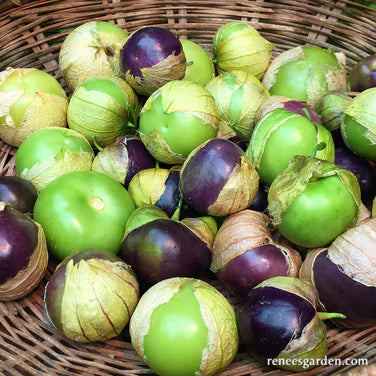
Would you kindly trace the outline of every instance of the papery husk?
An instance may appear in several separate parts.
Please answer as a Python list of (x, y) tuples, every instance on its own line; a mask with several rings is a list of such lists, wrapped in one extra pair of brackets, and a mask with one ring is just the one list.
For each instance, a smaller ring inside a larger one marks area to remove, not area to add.
[(360, 209), (359, 220), (359, 224), (371, 218), (371, 213), (369, 209), (361, 202), (360, 204), (359, 211)]
[(212, 259), (210, 268), (214, 273), (222, 269), (233, 259), (243, 254), (245, 250), (250, 250), (268, 244), (274, 244), (270, 231), (271, 222), (270, 218), (260, 212), (247, 209), (231, 215), (225, 219), (214, 240), (212, 252)]
[(170, 173), (170, 170), (161, 168), (151, 168), (149, 169), (141, 170), (133, 177), (129, 184), (128, 188), (128, 192), (131, 196), (136, 207), (136, 208), (141, 207), (145, 205), (152, 204), (156, 204), (159, 200), (165, 191), (166, 186), (165, 185)]
[(346, 144), (346, 128), (344, 125), (344, 119), (346, 115), (351, 117), (361, 125), (366, 128), (366, 136), (371, 144), (376, 144), (376, 110), (374, 110), (376, 107), (376, 88), (371, 88), (362, 92), (356, 96), (346, 108), (344, 112), (344, 117), (341, 124), (341, 131)]
[(364, 221), (356, 227), (349, 229), (337, 237), (328, 248), (328, 256), (331, 261), (338, 266), (342, 273), (346, 274), (351, 279), (366, 286), (372, 287), (376, 287), (376, 274), (375, 272), (376, 258), (375, 248), (376, 244), (376, 218), (372, 218)]
[[(327, 351), (326, 329), (326, 325), (320, 320), (316, 314), (313, 318), (304, 328), (299, 338), (293, 338), (284, 350), (279, 354), (277, 358), (280, 362), (278, 368), (299, 372), (311, 369), (318, 365), (318, 361), (326, 355)], [(297, 361), (296, 365), (287, 365), (287, 362), (282, 361), (288, 359), (293, 359)], [(304, 362), (307, 362), (307, 367), (304, 366)]]
[(200, 368), (200, 374), (204, 376), (210, 376), (215, 374), (229, 365), (237, 353), (239, 342), (235, 313), (233, 308), (220, 292), (210, 285), (202, 281), (197, 280), (194, 285), (194, 293), (200, 305), (201, 314), (208, 331), (207, 345), (202, 352), (202, 358)]
[(310, 279), (304, 278), (301, 274), (300, 277), (301, 279), (288, 276), (278, 276), (270, 278), (262, 282), (254, 288), (273, 287), (290, 293), (298, 296), (306, 300), (316, 309), (319, 307), (319, 299), (317, 291)]
[(275, 226), (281, 223), (281, 216), (287, 210), (298, 195), (304, 192), (308, 184), (313, 183), (318, 180), (325, 177), (337, 175), (352, 196), (357, 207), (356, 214), (350, 226), (357, 225), (359, 219), (360, 193), (360, 188), (356, 177), (350, 171), (340, 168), (332, 163), (319, 159), (296, 155), (292, 157), (288, 166), (281, 174), (277, 176), (270, 187), (268, 195), (268, 210)]
[(274, 45), (259, 34), (255, 28), (249, 25), (245, 28), (231, 33), (227, 38), (221, 39), (221, 32), (230, 24), (225, 24), (218, 29), (214, 38), (213, 45), (213, 51), (219, 75), (223, 72), (235, 70), (243, 70), (261, 79), (268, 67), (271, 58)]
[(71, 172), (90, 171), (92, 167), (92, 162), (94, 157), (94, 153), (79, 151), (75, 151), (67, 149), (65, 150), (62, 149), (58, 154), (52, 156), (46, 160), (40, 163), (37, 163), (29, 169), (27, 168), (22, 171), (19, 171), (19, 176), (33, 183), (38, 192), (48, 185), (52, 181), (58, 177)]
[(209, 250), (212, 250), (213, 242), (218, 230), (218, 227), (215, 220), (211, 217), (205, 216), (207, 217), (189, 218), (184, 218), (183, 220), (179, 221), (186, 226), (198, 237), (206, 244)]
[[(48, 263), (48, 252), (46, 238), (42, 227), (36, 222), (34, 222), (38, 229), (38, 240), (36, 249), (30, 258), (28, 264), (25, 269), (19, 271), (16, 276), (0, 285), (0, 301), (12, 301), (23, 297), (35, 289), (42, 279), (47, 269)], [(0, 203), (0, 211), (4, 207), (4, 203)]]
[(148, 96), (165, 84), (173, 80), (179, 80), (184, 77), (186, 68), (186, 59), (183, 50), (177, 55), (173, 54), (151, 67), (145, 67), (140, 69), (142, 76), (134, 76), (129, 70), (125, 72), (125, 79), (135, 90), (139, 94)]
[(236, 164), (227, 181), (218, 196), (215, 202), (209, 206), (207, 211), (209, 215), (216, 216), (226, 216), (240, 211), (249, 207), (257, 194), (259, 185), (259, 176), (254, 166), (246, 155), (242, 155), (240, 158), (240, 164)]
[(94, 159), (92, 165), (92, 171), (103, 173), (109, 176), (124, 185), (126, 179), (128, 168), (128, 152), (126, 146), (122, 143), (116, 143), (106, 147), (97, 154)]
[(145, 205), (138, 208), (131, 214), (126, 224), (125, 229), (125, 233), (124, 238), (132, 231), (137, 228), (150, 222), (162, 218), (169, 219), (168, 215), (161, 209), (155, 205), (149, 204), (150, 205)]
[(288, 276), (294, 277), (298, 277), (300, 268), (302, 264), (302, 258), (299, 252), (292, 248), (281, 244), (276, 244), (276, 245), (282, 252), (285, 256), (288, 266)]
[(139, 356), (145, 360), (144, 345), (144, 337), (149, 333), (151, 317), (155, 309), (171, 300), (171, 298), (181, 290), (186, 282), (190, 278), (172, 278), (162, 281), (153, 286), (143, 294), (130, 320), (129, 329), (132, 344)]
[[(22, 90), (15, 90), (11, 92), (0, 92), (0, 118), (5, 116), (5, 122), (0, 123), (0, 138), (10, 145), (17, 147), (30, 135), (34, 132), (42, 128), (55, 126), (56, 127), (66, 127), (67, 124), (66, 119), (68, 104), (68, 100), (63, 89), (61, 89), (61, 95), (52, 94), (36, 90), (34, 98), (32, 102), (26, 110), (24, 117), (21, 124), (17, 125), (9, 113), (11, 106), (16, 103), (25, 92)], [(0, 73), (0, 84), (6, 79), (17, 70), (10, 67)], [(24, 71), (28, 72), (35, 69), (26, 69), (25, 67)]]
[(94, 146), (98, 145), (104, 147), (112, 144), (121, 135), (127, 133), (128, 128), (126, 126), (129, 119), (129, 105), (126, 109), (112, 97), (106, 94), (96, 90), (86, 90), (83, 86), (79, 86), (73, 94), (69, 104), (67, 115), (68, 123), (70, 128), (79, 132)]
[[(68, 34), (61, 47), (59, 53), (59, 67), (69, 87), (73, 90), (80, 84), (89, 78), (95, 77), (112, 78), (120, 75), (120, 68), (119, 64), (120, 52), (127, 38), (122, 41), (117, 43), (107, 44), (102, 41), (96, 41), (99, 38), (95, 20), (81, 25), (77, 28)], [(106, 55), (106, 49), (111, 49), (113, 55)]]
[[(219, 129), (221, 130), (227, 126), (234, 130), (239, 136), (248, 141), (250, 137), (255, 124), (255, 116), (258, 109), (269, 96), (269, 94), (265, 88), (255, 76), (243, 71), (233, 71), (231, 72), (225, 72), (210, 81), (205, 87), (211, 94), (214, 98), (219, 112), (220, 122)], [(237, 108), (238, 116), (235, 120), (232, 116), (233, 105), (232, 102), (235, 99), (235, 107)], [(238, 107), (240, 101), (243, 106)], [(240, 99), (235, 97), (240, 95)]]
[(292, 99), (282, 96), (276, 95), (272, 95), (264, 101), (259, 108), (256, 113), (255, 118), (255, 124), (259, 121), (267, 114), (278, 108), (283, 108), (283, 104), (286, 102), (291, 101)]
[(61, 322), (62, 330), (65, 336), (75, 341), (84, 343), (98, 341), (104, 341), (119, 335), (129, 321), (139, 299), (139, 293), (137, 280), (127, 265), (121, 262), (114, 262), (107, 260), (93, 258), (86, 260), (81, 260), (75, 264), (71, 259), (66, 266), (64, 291), (62, 296), (61, 309)]

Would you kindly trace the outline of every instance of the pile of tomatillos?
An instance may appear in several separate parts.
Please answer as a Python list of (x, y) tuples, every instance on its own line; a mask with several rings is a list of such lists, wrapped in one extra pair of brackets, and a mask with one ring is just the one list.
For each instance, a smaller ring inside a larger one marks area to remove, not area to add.
[[(46, 315), (63, 337), (80, 342), (106, 341), (128, 330), (135, 350), (159, 376), (213, 375), (231, 364), (242, 342), (256, 358), (288, 370), (301, 371), (317, 366), (327, 351), (325, 318), (344, 328), (365, 328), (376, 324), (376, 205), (372, 211), (376, 188), (376, 56), (368, 56), (347, 72), (345, 54), (309, 45), (295, 47), (272, 58), (273, 45), (247, 23), (235, 22), (221, 26), (213, 37), (212, 58), (198, 43), (178, 38), (162, 27), (143, 27), (128, 36), (121, 28), (106, 22), (87, 22), (69, 32), (59, 52), (59, 68), (72, 93), (70, 99), (55, 77), (35, 68), (8, 68), (0, 74), (0, 139), (17, 148), (15, 159), (16, 177), (0, 177), (0, 301), (20, 299), (38, 286), (45, 273), (49, 258), (60, 262), (44, 291)], [(208, 282), (214, 275), (224, 284), (229, 300)]]

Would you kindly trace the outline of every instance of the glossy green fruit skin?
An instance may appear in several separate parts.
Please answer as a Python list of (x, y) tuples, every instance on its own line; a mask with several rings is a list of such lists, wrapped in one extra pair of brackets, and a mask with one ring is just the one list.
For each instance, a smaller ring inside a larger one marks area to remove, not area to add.
[(34, 219), (43, 226), (46, 236), (49, 250), (57, 259), (62, 260), (73, 252), (94, 248), (102, 249), (117, 254), (120, 249), (126, 222), (135, 208), (134, 204), (129, 194), (123, 186), (106, 175), (90, 171), (88, 172), (77, 172), (66, 174), (54, 180), (40, 193), (34, 208)]
[(309, 248), (320, 247), (330, 243), (348, 227), (354, 219), (357, 210), (355, 201), (350, 193), (337, 175), (322, 178), (315, 182), (308, 185), (304, 191), (299, 195), (295, 199), (287, 210), (282, 215), (282, 221), (277, 227), (279, 232), (290, 241), (298, 245)]

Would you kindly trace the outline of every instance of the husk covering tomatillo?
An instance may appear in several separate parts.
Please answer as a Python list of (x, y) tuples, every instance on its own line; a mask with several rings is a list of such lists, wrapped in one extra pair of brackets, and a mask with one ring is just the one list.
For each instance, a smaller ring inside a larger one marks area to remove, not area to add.
[(213, 40), (213, 52), (217, 68), (219, 73), (236, 70), (242, 70), (255, 76), (259, 79), (262, 78), (269, 65), (274, 45), (259, 34), (259, 32), (252, 26), (242, 22), (232, 22), (224, 25), (219, 28), (216, 33)]
[(120, 68), (119, 63), (120, 51), (124, 44), (128, 36), (121, 28), (111, 23), (100, 21), (90, 21), (79, 26), (70, 32), (64, 41), (60, 49), (59, 56), (59, 67), (69, 87), (73, 90), (80, 84), (89, 78), (96, 77), (113, 78), (120, 75)]
[(70, 128), (79, 132), (86, 137), (91, 144), (95, 146), (104, 147), (112, 144), (120, 136), (130, 132), (138, 118), (139, 104), (137, 96), (131, 87), (123, 80), (119, 78), (90, 78), (78, 86), (75, 90), (69, 103), (67, 115), (68, 123)]
[[(232, 307), (219, 291), (205, 282), (188, 278), (172, 278), (160, 282), (147, 291), (142, 297), (130, 322), (130, 331), (132, 343), (138, 353), (150, 367), (160, 375), (171, 376), (179, 374), (208, 376), (213, 375), (225, 368), (233, 360), (238, 348), (238, 336), (234, 311)], [(168, 335), (164, 334), (163, 328), (166, 328)]]
[(10, 145), (18, 147), (28, 136), (39, 129), (52, 126), (59, 127), (66, 127), (66, 116), (68, 104), (68, 100), (64, 91), (57, 80), (45, 72), (32, 68), (20, 68), (14, 69), (10, 67), (0, 73), (0, 138)]
[(273, 60), (265, 74), (262, 82), (271, 95), (279, 95), (286, 96), (293, 99), (306, 101), (310, 105), (314, 106), (322, 95), (332, 90), (345, 90), (347, 85), (345, 65), (345, 55), (314, 46), (298, 46), (282, 53)]
[(269, 97), (269, 93), (257, 78), (249, 73), (242, 71), (233, 71), (231, 72), (225, 72), (209, 81), (205, 87), (211, 94), (214, 98), (219, 112), (220, 121), (219, 128), (218, 137), (222, 137), (235, 132), (239, 136), (248, 141), (255, 124), (255, 116), (256, 112), (263, 102)]
[(45, 291), (45, 301), (47, 313), (50, 320), (62, 335), (72, 340), (83, 343), (107, 340), (119, 335), (127, 324), (138, 302), (139, 296), (138, 283), (134, 274), (129, 266), (116, 256), (105, 251), (93, 249), (73, 254), (60, 264), (46, 286)]

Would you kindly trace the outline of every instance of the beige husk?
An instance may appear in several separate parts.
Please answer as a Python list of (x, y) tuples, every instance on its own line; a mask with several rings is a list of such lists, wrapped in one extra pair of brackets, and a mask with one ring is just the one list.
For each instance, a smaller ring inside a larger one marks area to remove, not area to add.
[(290, 247), (284, 246), (280, 244), (276, 244), (278, 248), (282, 251), (286, 258), (288, 262), (288, 275), (294, 277), (298, 277), (299, 271), (302, 264), (302, 258), (298, 251)]
[(271, 220), (264, 214), (258, 211), (244, 210), (227, 217), (220, 228), (214, 240), (212, 255), (211, 270), (215, 272), (223, 268), (228, 262), (244, 253), (244, 250), (249, 250), (260, 246), (274, 243), (268, 228)]
[[(42, 228), (38, 223), (34, 222), (38, 229), (38, 241), (36, 249), (32, 255), (26, 268), (18, 272), (16, 276), (0, 286), (0, 300), (9, 301), (18, 299), (26, 295), (30, 292), (35, 289), (43, 277), (47, 268), (48, 262), (48, 253), (46, 240), (44, 232)], [(4, 206), (0, 208), (2, 211)]]
[[(212, 250), (213, 243), (216, 233), (217, 228), (214, 228), (207, 223), (202, 217), (197, 218), (184, 218), (181, 223), (188, 227), (193, 233), (205, 243), (209, 250)], [(216, 224), (215, 220), (210, 217), (206, 217), (212, 220)]]
[(259, 177), (254, 166), (245, 154), (240, 159), (240, 165), (237, 164), (234, 168), (225, 184), (214, 203), (208, 207), (208, 214), (215, 216), (226, 216), (240, 211), (249, 207), (250, 206), (258, 191), (259, 183)]

